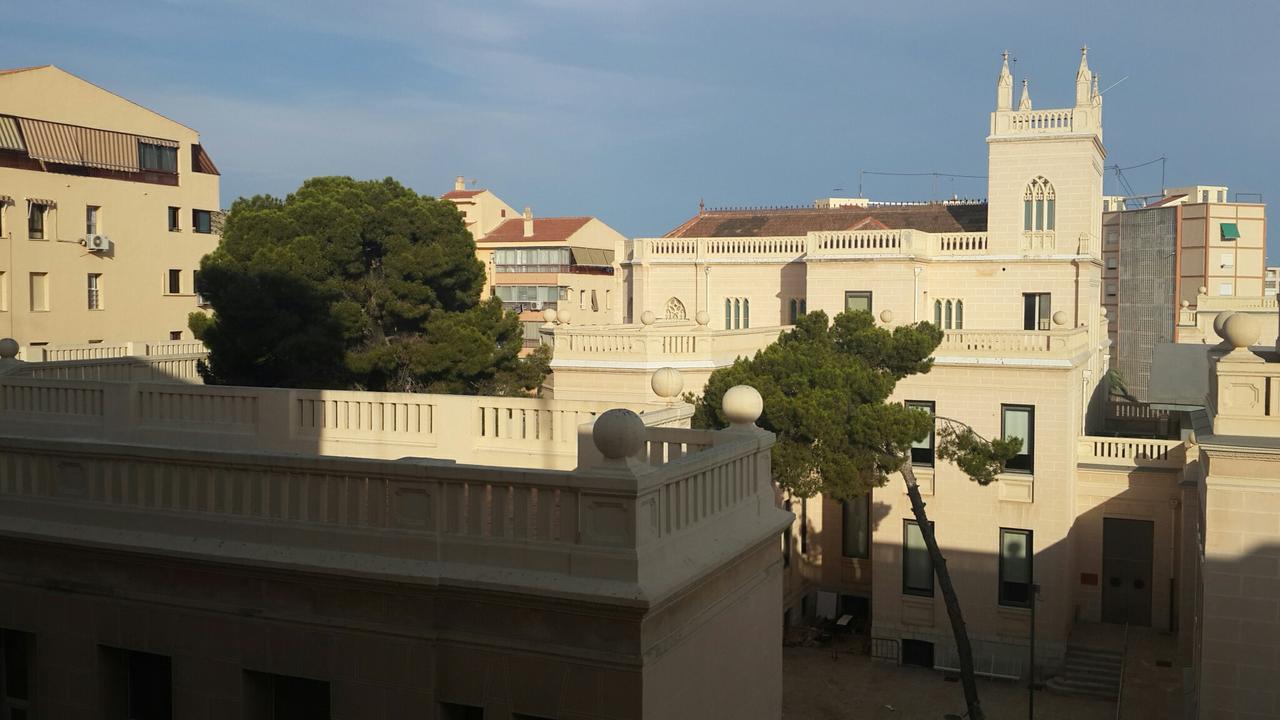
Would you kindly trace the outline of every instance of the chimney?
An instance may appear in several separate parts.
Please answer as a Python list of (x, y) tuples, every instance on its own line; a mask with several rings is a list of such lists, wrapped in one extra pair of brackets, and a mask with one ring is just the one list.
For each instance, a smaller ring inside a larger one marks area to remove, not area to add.
[(523, 213), (523, 236), (527, 238), (534, 236), (533, 215), (530, 206), (525, 206)]
[(460, 175), (455, 177), (454, 188), (455, 191), (459, 191), (464, 190), (466, 185), (464, 176)]

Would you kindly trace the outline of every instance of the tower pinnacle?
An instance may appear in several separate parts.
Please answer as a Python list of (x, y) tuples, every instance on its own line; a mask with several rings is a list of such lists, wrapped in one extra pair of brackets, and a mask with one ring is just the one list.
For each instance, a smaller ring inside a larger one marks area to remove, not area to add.
[(1013, 79), (1009, 69), (1009, 53), (1006, 49), (1002, 54), (1002, 65), (997, 83), (997, 111), (1007, 111), (1012, 109), (1012, 99)]
[(1079, 66), (1076, 77), (1076, 107), (1082, 107), (1090, 105), (1092, 101), (1092, 93), (1093, 75), (1088, 65), (1087, 59), (1088, 45), (1081, 47), (1081, 57)]
[(1023, 111), (1027, 111), (1032, 109), (1032, 104), (1029, 93), (1029, 86), (1028, 79), (1024, 78), (1022, 82), (1022, 91), (1020, 101), (1018, 106), (1018, 110)]

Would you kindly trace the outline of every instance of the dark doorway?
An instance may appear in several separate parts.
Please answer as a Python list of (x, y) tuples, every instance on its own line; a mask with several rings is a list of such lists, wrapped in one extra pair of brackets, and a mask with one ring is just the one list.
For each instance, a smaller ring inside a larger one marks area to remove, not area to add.
[(250, 720), (327, 720), (330, 716), (330, 698), (329, 683), (322, 681), (297, 677), (245, 671), (244, 717)]
[(924, 667), (932, 669), (934, 665), (934, 643), (910, 639), (901, 640), (902, 648), (902, 664)]
[(1103, 622), (1150, 626), (1152, 601), (1152, 564), (1154, 523), (1150, 521), (1109, 518), (1104, 518), (1102, 614)]

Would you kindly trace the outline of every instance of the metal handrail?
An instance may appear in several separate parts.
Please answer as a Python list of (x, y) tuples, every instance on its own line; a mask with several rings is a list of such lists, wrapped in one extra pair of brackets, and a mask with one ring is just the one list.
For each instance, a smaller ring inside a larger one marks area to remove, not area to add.
[(1120, 675), (1118, 683), (1115, 716), (1116, 720), (1120, 719), (1123, 700), (1123, 694), (1127, 659), (1129, 622), (1125, 622), (1122, 649), (1122, 654), (1120, 666)]

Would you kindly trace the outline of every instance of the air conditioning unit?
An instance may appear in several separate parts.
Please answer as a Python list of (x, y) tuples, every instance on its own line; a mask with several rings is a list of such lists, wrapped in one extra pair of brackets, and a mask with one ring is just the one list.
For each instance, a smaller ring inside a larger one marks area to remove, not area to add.
[(112, 242), (107, 236), (98, 234), (94, 234), (85, 236), (84, 245), (91, 252), (105, 252), (110, 250), (112, 246)]

